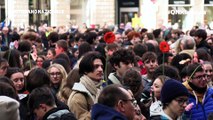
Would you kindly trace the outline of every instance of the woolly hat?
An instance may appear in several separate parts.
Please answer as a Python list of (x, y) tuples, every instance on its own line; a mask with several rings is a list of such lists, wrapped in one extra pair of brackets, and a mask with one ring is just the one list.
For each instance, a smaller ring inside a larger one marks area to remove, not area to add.
[(188, 91), (185, 86), (178, 81), (173, 79), (170, 79), (166, 81), (163, 86), (161, 92), (161, 101), (163, 104), (171, 102), (172, 100), (180, 96), (188, 96)]
[(11, 98), (6, 96), (0, 96), (0, 118), (3, 118), (5, 120), (20, 120), (19, 111), (19, 102), (14, 99)]

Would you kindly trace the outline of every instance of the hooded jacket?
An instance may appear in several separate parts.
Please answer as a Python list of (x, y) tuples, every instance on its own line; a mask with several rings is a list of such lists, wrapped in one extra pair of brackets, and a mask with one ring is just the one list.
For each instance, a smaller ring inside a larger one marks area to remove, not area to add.
[(150, 120), (172, 120), (172, 118), (171, 118), (167, 115), (165, 114), (162, 108), (162, 104), (161, 101), (157, 101), (153, 103), (152, 104), (150, 107)]
[(96, 104), (93, 105), (92, 110), (91, 117), (92, 119), (90, 120), (127, 120), (127, 118), (123, 115), (114, 109), (104, 105), (96, 103)]
[(191, 110), (185, 112), (185, 115), (188, 119), (193, 120), (207, 120), (209, 114), (213, 112), (213, 88), (207, 88), (207, 89), (204, 95), (199, 94), (194, 91), (189, 85), (187, 81), (182, 84), (185, 85), (189, 92), (190, 93), (189, 98), (189, 103), (193, 103), (194, 104), (191, 109)]
[(54, 108), (52, 109), (46, 113), (44, 117), (43, 116), (43, 120), (77, 120), (74, 116), (74, 114), (69, 111), (69, 110), (61, 108)]

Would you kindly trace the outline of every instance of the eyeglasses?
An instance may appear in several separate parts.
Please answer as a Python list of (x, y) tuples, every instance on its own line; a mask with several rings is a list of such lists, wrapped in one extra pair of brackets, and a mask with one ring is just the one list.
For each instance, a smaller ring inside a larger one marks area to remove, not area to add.
[(54, 76), (58, 77), (62, 74), (59, 72), (54, 72), (56, 73), (52, 72), (54, 73), (49, 73), (51, 77), (52, 76), (53, 77)]
[(213, 72), (213, 70), (211, 69), (207, 70), (205, 70), (206, 73), (211, 72), (209, 73)]
[(122, 99), (122, 101), (129, 101), (135, 106), (133, 107), (137, 107), (137, 105), (138, 105), (136, 100), (134, 98), (132, 99)]
[(188, 103), (188, 99), (179, 98), (175, 99), (175, 102), (176, 100), (181, 107), (184, 103)]
[(193, 79), (202, 80), (204, 80), (202, 79), (208, 77), (205, 73), (204, 75), (200, 75), (195, 77), (193, 77)]

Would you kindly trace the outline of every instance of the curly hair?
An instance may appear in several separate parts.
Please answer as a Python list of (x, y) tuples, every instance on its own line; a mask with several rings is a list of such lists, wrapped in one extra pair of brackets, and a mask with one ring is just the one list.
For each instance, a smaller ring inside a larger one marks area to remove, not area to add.
[(109, 60), (112, 66), (114, 67), (114, 65), (116, 65), (120, 66), (120, 64), (118, 63), (123, 62), (125, 64), (134, 63), (135, 61), (135, 55), (133, 51), (128, 49), (119, 49), (118, 51), (114, 52), (112, 56)]

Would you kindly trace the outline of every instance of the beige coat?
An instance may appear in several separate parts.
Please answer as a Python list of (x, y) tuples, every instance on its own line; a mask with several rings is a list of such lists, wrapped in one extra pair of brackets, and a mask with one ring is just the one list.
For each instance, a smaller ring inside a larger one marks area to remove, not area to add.
[(91, 120), (91, 115), (90, 111), (92, 106), (95, 102), (97, 98), (96, 98), (99, 93), (99, 91), (100, 85), (97, 85), (88, 77), (84, 75), (83, 78), (82, 76), (79, 83), (75, 83), (72, 89), (73, 91), (69, 97), (68, 102), (69, 109), (74, 113), (75, 117), (79, 120)]

